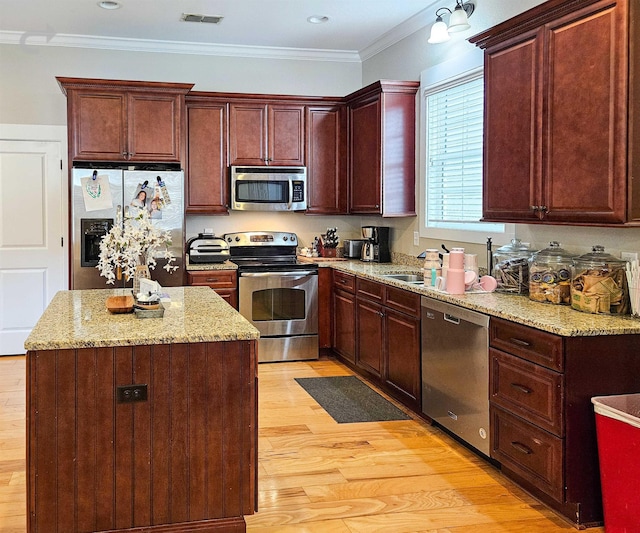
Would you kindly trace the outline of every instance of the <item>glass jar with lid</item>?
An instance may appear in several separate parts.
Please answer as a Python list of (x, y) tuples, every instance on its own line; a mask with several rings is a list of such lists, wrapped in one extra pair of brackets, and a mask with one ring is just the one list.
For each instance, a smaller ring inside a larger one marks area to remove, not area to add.
[(529, 260), (534, 251), (518, 239), (514, 238), (510, 243), (495, 250), (493, 254), (493, 268), (491, 273), (498, 283), (495, 291), (499, 292), (514, 294), (525, 294), (528, 292), (529, 276)]
[(627, 281), (625, 270), (626, 262), (605, 252), (604, 246), (594, 245), (591, 252), (575, 258), (572, 267), (571, 298), (571, 307), (577, 310), (590, 313), (617, 314), (629, 314), (629, 302)]
[(559, 305), (569, 305), (571, 301), (570, 289), (571, 281), (571, 271), (572, 261), (574, 256), (562, 249), (557, 241), (551, 241), (548, 247), (534, 254), (530, 259), (529, 272), (529, 298), (534, 301)]

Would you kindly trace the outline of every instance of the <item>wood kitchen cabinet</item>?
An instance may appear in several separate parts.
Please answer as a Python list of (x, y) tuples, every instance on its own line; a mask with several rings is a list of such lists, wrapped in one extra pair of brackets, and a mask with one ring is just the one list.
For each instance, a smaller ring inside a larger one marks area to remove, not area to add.
[(311, 105), (306, 107), (306, 127), (308, 190), (308, 204), (306, 214), (348, 214), (347, 145), (346, 141), (347, 129), (347, 117), (346, 108), (342, 103), (332, 105)]
[(349, 114), (349, 179), (350, 185), (349, 208), (350, 214), (373, 214), (385, 216), (415, 216), (415, 96), (419, 86), (419, 82), (383, 80), (370, 85), (346, 97)]
[(207, 286), (211, 288), (234, 308), (238, 308), (237, 274), (236, 270), (213, 270), (191, 271), (187, 271), (187, 283), (191, 286)]
[(231, 102), (229, 112), (230, 164), (238, 165), (305, 166), (305, 106), (291, 103), (275, 102), (246, 101), (248, 102)]
[(640, 50), (640, 35), (630, 30), (640, 8), (635, 1), (624, 0), (550, 0), (469, 40), (485, 50), (485, 107), (483, 211), (485, 220), (513, 222), (536, 222), (611, 225), (640, 222), (640, 188), (632, 179), (640, 173), (640, 114), (633, 111), (640, 101), (640, 85), (637, 81), (637, 57)]
[[(389, 286), (370, 280), (357, 277), (355, 281), (356, 298), (355, 303), (355, 361), (346, 357), (342, 348), (335, 351), (366, 377), (372, 380), (392, 396), (417, 412), (420, 410), (420, 296), (409, 291)], [(346, 327), (338, 322), (338, 311), (341, 306), (347, 309), (354, 307), (342, 286), (334, 284), (335, 328)], [(342, 311), (340, 318), (344, 323), (349, 315)], [(340, 273), (339, 281), (346, 274)]]
[(185, 95), (194, 84), (159, 83), (112, 80), (67, 78), (57, 77), (58, 81), (67, 98), (70, 161), (147, 162), (180, 162), (182, 157), (182, 143)]
[(492, 317), (490, 323), (490, 375), (491, 457), (500, 463), (502, 472), (579, 526), (595, 525), (603, 521), (594, 409), (590, 399), (594, 396), (637, 393), (640, 375), (640, 335), (623, 335), (583, 337), (563, 337), (512, 322)]
[(186, 213), (219, 214), (228, 214), (229, 203), (228, 156), (228, 102), (201, 95), (186, 98), (187, 122)]
[(354, 275), (334, 270), (333, 273), (333, 302), (332, 306), (333, 310), (333, 350), (342, 358), (352, 365), (355, 365), (356, 341), (356, 324), (355, 279)]

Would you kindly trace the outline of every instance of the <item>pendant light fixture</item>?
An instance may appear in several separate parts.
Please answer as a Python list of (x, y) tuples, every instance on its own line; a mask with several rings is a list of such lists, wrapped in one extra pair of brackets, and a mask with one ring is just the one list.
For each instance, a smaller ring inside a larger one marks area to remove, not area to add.
[[(434, 44), (445, 42), (450, 39), (450, 33), (463, 31), (469, 29), (470, 25), (467, 18), (474, 12), (475, 6), (472, 2), (465, 2), (462, 0), (456, 0), (456, 6), (453, 11), (446, 7), (442, 7), (436, 10), (436, 20), (431, 29), (431, 33), (428, 42)], [(443, 10), (450, 14), (448, 27), (443, 20), (442, 15)]]

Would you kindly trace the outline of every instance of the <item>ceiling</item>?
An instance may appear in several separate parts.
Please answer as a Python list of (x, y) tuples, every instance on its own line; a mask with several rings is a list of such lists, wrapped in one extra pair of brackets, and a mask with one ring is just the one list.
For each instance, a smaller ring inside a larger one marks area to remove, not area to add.
[[(108, 10), (100, 8), (97, 0), (0, 0), (0, 42), (134, 49), (190, 48), (189, 54), (198, 49), (203, 53), (211, 53), (215, 50), (242, 50), (244, 54), (271, 51), (332, 55), (362, 54), (373, 47), (384, 48), (435, 20), (434, 7), (449, 4), (454, 7), (455, 1), (415, 0), (119, 0), (120, 9)], [(220, 24), (188, 23), (181, 20), (183, 13), (224, 16)], [(328, 22), (321, 24), (311, 24), (306, 20), (311, 16), (327, 16)]]

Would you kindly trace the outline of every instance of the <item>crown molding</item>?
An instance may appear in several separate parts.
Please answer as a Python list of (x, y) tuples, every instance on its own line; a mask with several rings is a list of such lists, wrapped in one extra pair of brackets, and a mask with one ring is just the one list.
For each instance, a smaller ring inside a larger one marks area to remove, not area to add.
[(397, 26), (383, 35), (373, 43), (364, 49), (360, 51), (361, 62), (367, 60), (412, 34), (432, 24), (435, 20), (433, 8), (429, 6)]
[(195, 43), (179, 41), (158, 41), (152, 40), (88, 36), (82, 35), (58, 34), (52, 31), (34, 33), (10, 31), (0, 31), (0, 44), (7, 44), (27, 46), (49, 46), (145, 52), (254, 58), (294, 60), (325, 61), (355, 63), (361, 63), (360, 55), (356, 51), (340, 50), (326, 50), (268, 47), (263, 47), (239, 45), (224, 45), (208, 43)]

